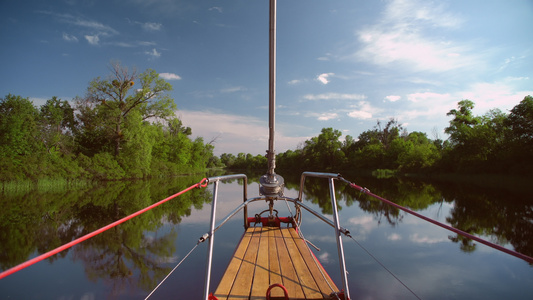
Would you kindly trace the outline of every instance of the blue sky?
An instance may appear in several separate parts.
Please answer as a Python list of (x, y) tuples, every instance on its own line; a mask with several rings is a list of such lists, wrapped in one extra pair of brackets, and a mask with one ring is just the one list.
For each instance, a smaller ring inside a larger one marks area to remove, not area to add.
[[(409, 131), (423, 131), (431, 138), (446, 138), (443, 132), (450, 119), (445, 114), (464, 98), (476, 103), (475, 113), (480, 115), (495, 107), (507, 112), (527, 95), (533, 95), (533, 1), (420, 1), (416, 0), (358, 1), (278, 0), (276, 151), (280, 152), (295, 148), (308, 138), (318, 135), (323, 127), (332, 127), (356, 138), (363, 131), (372, 129), (378, 119), (385, 122), (393, 116)], [(268, 0), (209, 1), (89, 0), (23, 1), (1, 0), (0, 5), (0, 97), (9, 93), (31, 98), (37, 106), (53, 96), (66, 100), (85, 95), (89, 81), (98, 76), (107, 77), (111, 61), (120, 61), (122, 65), (142, 71), (152, 67), (173, 85), (172, 95), (178, 107), (177, 115), (193, 130), (193, 136), (201, 136), (208, 141), (216, 138), (215, 152), (264, 154), (268, 146)]]

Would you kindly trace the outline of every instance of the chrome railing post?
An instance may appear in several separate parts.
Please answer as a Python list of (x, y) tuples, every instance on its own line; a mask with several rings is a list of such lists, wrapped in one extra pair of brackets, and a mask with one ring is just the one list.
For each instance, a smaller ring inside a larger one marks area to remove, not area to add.
[[(246, 175), (243, 179), (243, 202), (244, 204), (247, 200), (247, 179)], [(245, 230), (249, 228), (247, 220), (248, 218), (248, 209), (247, 205), (245, 205), (243, 210), (244, 216), (244, 226)]]
[(215, 219), (216, 211), (217, 197), (219, 180), (214, 181), (214, 188), (212, 205), (210, 225), (209, 236), (209, 243), (207, 257), (207, 262), (205, 279), (204, 300), (208, 300), (209, 295), (210, 281), (211, 277), (212, 261), (213, 249), (214, 237)]
[(339, 223), (337, 204), (335, 193), (334, 183), (334, 179), (343, 178), (338, 174), (329, 173), (311, 172), (303, 172), (301, 177), (300, 188), (298, 199), (298, 201), (303, 201), (303, 189), (306, 177), (308, 176), (322, 178), (327, 178), (329, 182), (330, 194), (332, 204), (333, 216), (333, 227), (335, 228), (335, 232), (337, 245), (342, 282), (344, 290), (345, 299), (349, 299), (350, 297), (347, 275), (343, 245), (342, 240), (341, 233), (345, 234), (349, 234), (349, 232), (341, 227)]
[(335, 193), (334, 182), (334, 178), (329, 178), (330, 195), (332, 203), (333, 215), (333, 220), (335, 227), (335, 232), (338, 252), (341, 275), (344, 290), (345, 300), (350, 299), (350, 295), (349, 290), (347, 275), (342, 239), (340, 227), (338, 214), (337, 203)]
[(246, 175), (242, 174), (236, 174), (234, 175), (229, 175), (213, 177), (208, 178), (207, 181), (209, 183), (214, 183), (213, 195), (211, 215), (210, 226), (209, 232), (207, 234), (207, 238), (209, 239), (209, 243), (207, 257), (206, 276), (205, 280), (204, 293), (204, 299), (208, 300), (211, 276), (212, 264), (213, 250), (214, 238), (215, 226), (216, 210), (218, 191), (218, 185), (221, 180), (239, 179), (243, 179), (243, 190), (244, 200), (247, 196), (247, 179)]

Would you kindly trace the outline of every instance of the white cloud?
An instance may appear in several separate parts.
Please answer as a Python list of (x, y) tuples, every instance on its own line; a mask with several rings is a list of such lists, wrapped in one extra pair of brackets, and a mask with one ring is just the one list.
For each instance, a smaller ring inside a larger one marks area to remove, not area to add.
[(443, 94), (436, 93), (430, 92), (425, 92), (421, 93), (417, 93), (409, 94), (407, 97), (408, 100), (412, 102), (417, 103), (421, 102), (426, 103), (443, 102), (447, 102), (452, 98), (449, 93)]
[(410, 235), (409, 239), (413, 242), (421, 244), (433, 244), (442, 242), (446, 242), (449, 240), (448, 239), (443, 237), (441, 238), (433, 238), (425, 236), (419, 236), (418, 232), (414, 234)]
[(384, 22), (389, 22), (398, 27), (413, 25), (413, 24), (447, 28), (459, 28), (464, 22), (459, 16), (446, 12), (445, 6), (419, 0), (395, 0), (390, 2), (385, 11), (384, 16)]
[(241, 86), (236, 86), (238, 87), (234, 87), (226, 88), (221, 90), (222, 93), (232, 93), (246, 90), (247, 89)]
[(179, 80), (183, 79), (178, 75), (173, 73), (159, 73), (159, 77), (160, 77), (166, 80)]
[(445, 114), (450, 110), (456, 107), (457, 103), (464, 99), (468, 99), (474, 102), (475, 106), (473, 110), (474, 114), (479, 115), (486, 114), (490, 109), (499, 108), (504, 112), (511, 109), (516, 105), (527, 95), (533, 94), (533, 90), (524, 90), (518, 89), (514, 83), (515, 79), (511, 78), (500, 81), (494, 82), (483, 82), (473, 83), (463, 90), (448, 93), (426, 92), (417, 92), (406, 95), (407, 101), (404, 110), (395, 115), (403, 122), (423, 117), (428, 121), (418, 119), (417, 123), (427, 123), (428, 128), (434, 125), (439, 120), (443, 121), (442, 126), (447, 126), (449, 119)]
[(116, 42), (111, 44), (113, 44), (113, 45), (121, 47), (124, 47), (128, 48), (135, 47), (135, 45), (130, 43), (124, 42)]
[(44, 14), (52, 16), (59, 21), (89, 29), (96, 31), (98, 35), (115, 35), (119, 33), (118, 31), (109, 26), (93, 20), (88, 20), (81, 17), (76, 17), (70, 14), (62, 14), (49, 11), (38, 11), (38, 13)]
[[(204, 111), (193, 111), (181, 110), (176, 113), (183, 122), (184, 126), (190, 126), (193, 130), (193, 135), (203, 137), (205, 142), (209, 142), (211, 139), (216, 138), (214, 153), (217, 156), (223, 153), (232, 153), (236, 155), (241, 152), (245, 153), (258, 154), (264, 154), (268, 146), (268, 122), (257, 118), (251, 117)], [(285, 129), (284, 123), (276, 123), (276, 151), (280, 153), (293, 148), (309, 137), (295, 136), (288, 136), (284, 135)], [(287, 130), (291, 130), (295, 127), (291, 125)]]
[(328, 252), (324, 252), (318, 256), (319, 261), (323, 264), (328, 264), (332, 262), (332, 260), (329, 253)]
[(370, 119), (374, 116), (373, 115), (382, 111), (382, 109), (374, 107), (368, 102), (366, 101), (361, 101), (355, 105), (351, 105), (352, 109), (348, 112), (348, 116), (352, 118), (365, 120)]
[(400, 235), (396, 233), (394, 233), (390, 234), (387, 238), (388, 240), (395, 241), (400, 240), (402, 239)]
[(156, 43), (152, 41), (138, 41), (137, 44), (141, 46), (152, 46), (156, 45)]
[(78, 42), (78, 38), (76, 36), (65, 33), (63, 33), (63, 39), (70, 42)]
[(303, 99), (308, 100), (361, 100), (366, 99), (366, 96), (361, 94), (352, 94), (330, 93), (326, 93), (324, 94), (308, 94), (303, 96)]
[(294, 85), (298, 84), (302, 82), (302, 80), (295, 79), (288, 82), (289, 85)]
[[(403, 110), (396, 114), (397, 118), (403, 122), (418, 119), (417, 122), (427, 122), (428, 128), (436, 126), (436, 122), (441, 121), (443, 126), (447, 126), (447, 118), (445, 114), (451, 109), (455, 107), (455, 103), (461, 100), (458, 95), (447, 93), (423, 92), (418, 92), (416, 93), (408, 94), (406, 97), (408, 101), (405, 105)], [(419, 119), (421, 117), (426, 119), (426, 121)]]
[(137, 41), (135, 42), (117, 42), (107, 43), (109, 44), (121, 47), (125, 47), (130, 48), (142, 46), (153, 46), (157, 44), (155, 42), (143, 41)]
[(463, 99), (469, 99), (475, 103), (474, 112), (477, 114), (484, 114), (489, 110), (495, 108), (499, 108), (503, 111), (512, 109), (516, 105), (527, 95), (533, 95), (533, 90), (518, 90), (512, 85), (514, 84), (507, 79), (500, 81), (491, 83), (483, 82), (472, 84), (467, 91), (460, 92), (455, 103)]
[(96, 30), (101, 34), (107, 35), (111, 35), (118, 34), (118, 31), (117, 31), (109, 26), (103, 24), (95, 21), (79, 19), (75, 19), (71, 21), (68, 22), (82, 27), (85, 27), (91, 29)]
[(141, 23), (141, 25), (144, 30), (151, 31), (158, 31), (162, 28), (162, 24), (160, 23), (147, 22), (145, 23)]
[(154, 48), (150, 51), (145, 51), (145, 55), (146, 54), (152, 57), (153, 58), (157, 58), (161, 56), (161, 53), (159, 52)]
[(223, 11), (222, 7), (212, 7), (207, 10), (212, 11), (218, 11), (220, 13), (224, 12)]
[(330, 53), (326, 53), (325, 56), (318, 57), (317, 60), (322, 61), (330, 61), (332, 56), (332, 54)]
[(336, 75), (333, 73), (322, 73), (324, 74), (320, 74), (317, 78), (317, 80), (324, 84), (327, 84), (331, 81), (328, 78), (331, 76)]
[(314, 117), (315, 117), (320, 121), (327, 121), (332, 119), (336, 119), (338, 118), (338, 114), (336, 113), (308, 113), (307, 116)]
[(351, 224), (356, 226), (356, 228), (351, 232), (357, 232), (358, 236), (357, 238), (360, 239), (364, 239), (372, 230), (378, 226), (376, 221), (374, 220), (372, 216), (364, 215), (363, 216), (359, 216), (350, 218), (348, 221)]
[(391, 102), (395, 102), (401, 99), (401, 96), (395, 95), (388, 95), (390, 96), (386, 96), (385, 99)]
[(86, 35), (84, 36), (89, 43), (89, 44), (94, 45), (98, 45), (99, 43), (99, 36), (97, 35)]
[(371, 119), (373, 115), (369, 112), (360, 110), (354, 110), (348, 113), (349, 118), (350, 117), (358, 119), (363, 119), (363, 120), (367, 119)]
[(424, 71), (439, 72), (452, 70), (471, 65), (479, 60), (468, 54), (469, 47), (464, 44), (458, 45), (450, 40), (446, 40), (441, 37), (437, 38), (424, 33), (427, 28), (458, 29), (463, 22), (460, 18), (447, 12), (443, 7), (430, 2), (423, 2), (407, 0), (397, 0), (389, 3), (382, 19), (372, 26), (363, 29), (357, 32), (358, 39), (362, 46), (354, 55), (357, 60), (368, 62), (382, 66), (386, 66), (392, 63), (402, 63), (402, 65), (415, 71)]

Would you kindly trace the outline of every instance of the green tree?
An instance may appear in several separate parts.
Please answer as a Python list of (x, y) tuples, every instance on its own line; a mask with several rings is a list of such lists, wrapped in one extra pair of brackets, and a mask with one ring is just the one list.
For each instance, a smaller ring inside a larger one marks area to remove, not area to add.
[(33, 104), (28, 98), (24, 98), (9, 94), (4, 98), (0, 100), (0, 158), (3, 157), (7, 158), (16, 164), (20, 162), (21, 157), (27, 155), (34, 154), (41, 149), (39, 143), (37, 143), (39, 132), (38, 128), (39, 112)]
[(475, 104), (469, 100), (461, 100), (458, 104), (458, 109), (453, 109), (448, 112), (446, 116), (453, 116), (453, 118), (450, 122), (450, 126), (445, 128), (445, 133), (450, 134), (450, 140), (454, 146), (464, 146), (472, 135), (472, 128), (476, 125), (480, 123), (480, 119), (472, 115), (472, 110)]
[[(123, 127), (129, 114), (133, 111), (138, 111), (143, 121), (152, 118), (158, 118), (165, 119), (174, 114), (176, 106), (172, 98), (168, 96), (167, 92), (172, 90), (172, 86), (163, 79), (153, 70), (149, 69), (142, 73), (137, 75), (135, 71), (131, 72), (126, 68), (117, 63), (113, 63), (111, 75), (106, 79), (96, 78), (90, 82), (86, 99), (86, 103), (90, 105), (98, 106), (97, 113), (103, 116), (107, 120), (103, 124), (112, 135), (108, 137), (113, 141), (114, 151), (114, 155), (118, 158), (121, 148), (121, 144), (124, 139)], [(139, 88), (135, 89), (133, 88), (135, 80), (139, 82)]]
[(440, 154), (432, 141), (428, 139), (426, 134), (421, 132), (411, 132), (406, 140), (400, 139), (394, 140), (403, 143), (404, 147), (398, 156), (398, 165), (400, 170), (405, 171), (421, 171), (426, 170), (435, 164), (438, 159), (440, 159)]
[(124, 145), (118, 159), (128, 178), (141, 178), (149, 176), (151, 172), (152, 149), (155, 142), (155, 128), (148, 121), (143, 121), (139, 111), (133, 111), (129, 115), (124, 124)]
[(522, 101), (511, 110), (505, 124), (509, 128), (508, 137), (509, 141), (518, 145), (532, 149), (533, 147), (533, 96), (526, 96)]
[(376, 126), (379, 134), (378, 137), (380, 141), (383, 145), (385, 149), (388, 149), (394, 140), (400, 137), (404, 129), (399, 123), (397, 119), (391, 118), (389, 120), (383, 129), (381, 129), (381, 123), (378, 119)]
[(459, 169), (470, 168), (478, 153), (476, 138), (476, 134), (474, 127), (481, 123), (481, 119), (472, 114), (472, 110), (474, 107), (474, 102), (467, 100), (461, 100), (458, 104), (458, 109), (453, 109), (448, 112), (446, 116), (453, 116), (453, 119), (448, 123), (451, 125), (445, 128), (445, 133), (450, 135), (449, 139), (452, 150), (449, 154), (449, 163), (456, 166)]
[(508, 129), (505, 124), (507, 116), (498, 109), (493, 109), (482, 116), (474, 116), (471, 111), (474, 106), (474, 102), (467, 100), (463, 100), (458, 103), (458, 110), (452, 109), (447, 115), (455, 117), (450, 122), (450, 126), (445, 129), (446, 133), (450, 134), (450, 149), (445, 152), (447, 162), (455, 166), (457, 170), (472, 172), (487, 171), (501, 171), (505, 166), (506, 146), (505, 141)]
[(220, 157), (221, 163), (225, 165), (225, 167), (230, 168), (232, 168), (236, 160), (236, 156), (230, 153), (222, 153)]
[(303, 150), (304, 159), (307, 166), (321, 170), (328, 170), (343, 163), (345, 156), (341, 149), (343, 145), (339, 139), (342, 134), (340, 131), (332, 128), (323, 128), (318, 136), (306, 141)]
[(177, 118), (174, 117), (167, 120), (166, 124), (159, 123), (155, 125), (156, 133), (156, 138), (152, 152), (153, 158), (152, 162), (155, 162), (155, 167), (160, 169), (157, 172), (165, 174), (175, 174), (194, 169), (191, 165), (192, 161), (192, 150), (193, 144), (188, 135), (191, 132), (189, 127), (186, 128), (182, 127), (182, 122)]
[(76, 145), (78, 149), (77, 152), (80, 152), (87, 156), (92, 156), (101, 152), (113, 152), (113, 144), (111, 138), (113, 135), (113, 130), (108, 118), (104, 107), (96, 103), (92, 103), (86, 98), (78, 98), (75, 100), (77, 113), (76, 116), (77, 124), (74, 131)]
[(512, 167), (509, 171), (516, 172), (526, 172), (529, 170), (533, 169), (533, 96), (526, 96), (522, 101), (511, 110), (509, 116), (505, 119), (504, 124), (507, 129), (505, 133), (506, 137), (506, 144), (508, 147), (508, 161)]
[(55, 96), (50, 99), (42, 106), (40, 107), (41, 123), (41, 139), (46, 149), (49, 154), (56, 150), (65, 153), (69, 153), (73, 151), (72, 133), (75, 128), (74, 110), (70, 105), (68, 101), (62, 101)]

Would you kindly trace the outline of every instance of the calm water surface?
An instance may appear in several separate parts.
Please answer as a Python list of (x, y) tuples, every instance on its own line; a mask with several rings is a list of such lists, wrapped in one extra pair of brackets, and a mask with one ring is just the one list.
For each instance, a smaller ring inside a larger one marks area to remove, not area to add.
[[(422, 299), (533, 299), (533, 266), (521, 260), (468, 240), (367, 197), (337, 181), (336, 191), (339, 202), (341, 225), (349, 229), (354, 237), (372, 256), (352, 240), (343, 238), (351, 291), (353, 299), (416, 299), (414, 295), (376, 261), (382, 264)], [(0, 280), (0, 299), (144, 299), (150, 292), (190, 250), (208, 229), (213, 185), (206, 189), (197, 189), (40, 263)], [(0, 268), (4, 270), (63, 244), (145, 207), (199, 181), (202, 175), (162, 180), (111, 183), (88, 189), (57, 192), (8, 193), (0, 195)], [(373, 192), (427, 216), (533, 257), (533, 193), (457, 184), (430, 183), (405, 179), (379, 180), (367, 177), (345, 176), (349, 180), (368, 188)], [(202, 297), (207, 243), (203, 243), (149, 299), (198, 299)], [(341, 287), (336, 246), (332, 228), (304, 211), (301, 229), (306, 238), (322, 250), (314, 252), (335, 282)], [(216, 233), (212, 291), (216, 287), (243, 232), (242, 214), (240, 213)], [(307, 204), (322, 213), (331, 214), (327, 180), (307, 180), (304, 198)], [(242, 182), (234, 181), (219, 185), (217, 220), (221, 219), (242, 202)], [(284, 176), (287, 187), (284, 193), (290, 197), (297, 197), (299, 176)], [(248, 197), (258, 195), (258, 176), (249, 176)], [(266, 202), (256, 202), (249, 207), (250, 214), (267, 209)], [(277, 202), (276, 206), (281, 216), (288, 216), (289, 212), (284, 202)]]

